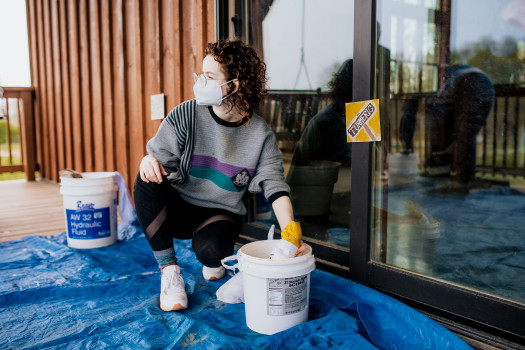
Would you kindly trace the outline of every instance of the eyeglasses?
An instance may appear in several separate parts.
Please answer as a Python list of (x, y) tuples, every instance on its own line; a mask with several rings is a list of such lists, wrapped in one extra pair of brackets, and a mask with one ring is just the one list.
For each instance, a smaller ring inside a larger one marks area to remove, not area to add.
[(221, 79), (214, 79), (207, 77), (203, 74), (198, 75), (195, 73), (193, 73), (193, 77), (194, 81), (195, 84), (198, 80), (203, 87), (207, 86), (208, 81), (212, 81), (210, 80), (216, 81), (225, 80), (225, 78)]

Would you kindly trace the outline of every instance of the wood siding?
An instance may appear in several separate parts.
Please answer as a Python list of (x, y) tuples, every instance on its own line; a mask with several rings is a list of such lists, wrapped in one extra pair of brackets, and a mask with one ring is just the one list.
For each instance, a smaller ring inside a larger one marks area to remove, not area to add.
[(184, 100), (192, 98), (192, 72), (200, 72), (206, 43), (214, 41), (214, 0), (27, 0), (29, 39), (32, 84), (36, 89), (36, 125), (37, 159), (43, 177), (58, 182), (58, 171), (64, 168), (72, 168), (78, 171), (119, 171), (131, 188), (148, 141), (155, 133), (161, 121), (150, 119), (150, 96), (162, 93), (166, 96), (166, 113)]

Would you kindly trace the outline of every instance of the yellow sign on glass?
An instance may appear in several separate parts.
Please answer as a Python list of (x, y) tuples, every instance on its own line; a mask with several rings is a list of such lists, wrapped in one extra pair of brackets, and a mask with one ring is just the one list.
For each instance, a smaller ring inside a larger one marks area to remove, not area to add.
[(347, 103), (345, 106), (346, 110), (346, 126), (347, 142), (364, 142), (381, 141), (380, 119), (379, 110), (379, 100), (377, 99), (364, 101)]

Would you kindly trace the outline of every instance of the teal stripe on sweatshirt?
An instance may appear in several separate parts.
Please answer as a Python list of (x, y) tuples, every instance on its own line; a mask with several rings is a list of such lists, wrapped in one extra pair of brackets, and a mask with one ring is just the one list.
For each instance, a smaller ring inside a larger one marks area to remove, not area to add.
[(190, 175), (197, 178), (206, 179), (212, 181), (216, 185), (221, 188), (225, 190), (235, 192), (239, 192), (245, 190), (246, 186), (239, 191), (233, 183), (231, 178), (223, 174), (217, 170), (205, 167), (191, 167)]

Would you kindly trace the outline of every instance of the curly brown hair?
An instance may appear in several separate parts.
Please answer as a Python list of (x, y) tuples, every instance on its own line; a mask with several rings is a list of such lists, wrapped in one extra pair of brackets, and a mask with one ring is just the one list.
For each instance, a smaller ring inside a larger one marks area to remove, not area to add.
[[(232, 110), (234, 106), (246, 117), (250, 117), (258, 107), (266, 93), (266, 65), (258, 56), (255, 50), (247, 45), (242, 41), (238, 39), (233, 40), (225, 39), (207, 45), (206, 51), (206, 55), (211, 55), (216, 61), (224, 66), (227, 74), (227, 80), (238, 79), (239, 83), (239, 87), (237, 92), (224, 101), (229, 104)], [(231, 84), (229, 88), (229, 94), (235, 88)]]
[(330, 91), (330, 95), (335, 102), (344, 105), (345, 102), (353, 101), (352, 100), (353, 68), (353, 59), (347, 59), (341, 66), (337, 72), (333, 74), (332, 80), (328, 84)]

